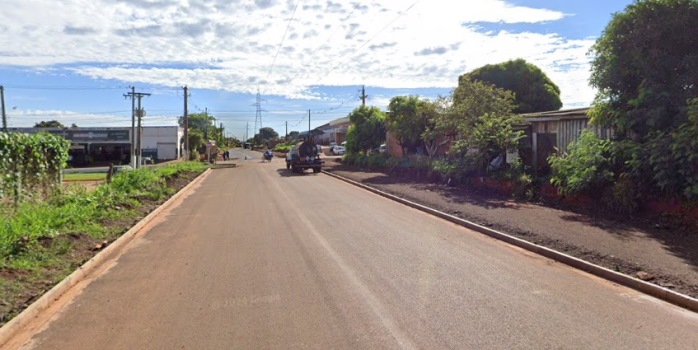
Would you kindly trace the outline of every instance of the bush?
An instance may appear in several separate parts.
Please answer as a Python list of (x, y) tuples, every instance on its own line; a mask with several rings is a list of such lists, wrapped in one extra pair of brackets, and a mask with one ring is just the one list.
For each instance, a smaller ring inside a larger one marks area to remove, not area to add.
[(362, 152), (357, 153), (347, 153), (342, 159), (342, 163), (346, 164), (371, 169), (379, 169), (394, 168), (395, 166), (402, 165), (402, 161), (399, 159), (383, 153), (376, 153), (369, 155)]
[(58, 183), (60, 172), (65, 168), (68, 157), (69, 142), (62, 137), (46, 133), (28, 134), (2, 132), (0, 136), (0, 200), (12, 196), (16, 204), (23, 198), (36, 193), (46, 194), (52, 186)]
[(278, 152), (289, 152), (292, 146), (293, 145), (278, 143), (280, 144), (275, 145), (273, 151)]
[(613, 167), (614, 161), (611, 140), (602, 140), (592, 131), (584, 129), (578, 141), (570, 144), (569, 153), (565, 156), (552, 155), (547, 159), (554, 173), (550, 182), (557, 187), (561, 194), (568, 195), (596, 190), (602, 190), (613, 183), (614, 176)]
[(173, 189), (168, 187), (166, 179), (177, 175), (182, 172), (199, 172), (207, 168), (203, 164), (196, 162), (187, 162), (152, 168), (144, 168), (117, 173), (110, 183), (99, 186), (93, 191), (87, 191), (79, 187), (57, 188), (46, 201), (24, 202), (15, 210), (0, 205), (0, 263), (7, 263), (36, 243), (41, 238), (73, 233), (84, 233), (92, 237), (102, 237), (106, 232), (100, 221), (124, 214), (124, 210), (114, 210), (117, 206), (123, 209), (138, 207), (143, 199), (159, 200), (172, 193)]

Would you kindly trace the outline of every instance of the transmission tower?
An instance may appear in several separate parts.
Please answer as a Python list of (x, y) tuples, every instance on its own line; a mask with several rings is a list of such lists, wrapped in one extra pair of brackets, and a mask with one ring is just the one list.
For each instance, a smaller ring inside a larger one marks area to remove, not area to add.
[(261, 107), (263, 101), (264, 101), (261, 97), (261, 95), (258, 88), (256, 98), (256, 102), (253, 106), (257, 107), (256, 108), (255, 126), (254, 131), (257, 134), (262, 127), (262, 112), (263, 111)]

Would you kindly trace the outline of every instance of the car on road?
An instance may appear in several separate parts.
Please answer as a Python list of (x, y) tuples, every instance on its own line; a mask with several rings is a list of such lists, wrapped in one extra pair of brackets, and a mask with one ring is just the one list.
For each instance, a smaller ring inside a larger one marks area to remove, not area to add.
[(346, 153), (346, 150), (344, 146), (336, 146), (332, 149), (332, 153), (335, 155), (342, 155)]

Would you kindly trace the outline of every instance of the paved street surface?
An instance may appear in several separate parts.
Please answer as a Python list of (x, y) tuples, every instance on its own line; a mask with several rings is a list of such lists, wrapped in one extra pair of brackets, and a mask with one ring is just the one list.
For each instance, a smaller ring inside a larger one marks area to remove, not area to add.
[(364, 191), (321, 174), (292, 175), (280, 157), (267, 164), (258, 159), (237, 160), (238, 167), (213, 170), (200, 185), (132, 242), (126, 251), (109, 269), (77, 293), (25, 347), (43, 349), (291, 349), (295, 348), (338, 349), (522, 349), (557, 348), (576, 349), (698, 349), (698, 318), (695, 314), (502, 243)]

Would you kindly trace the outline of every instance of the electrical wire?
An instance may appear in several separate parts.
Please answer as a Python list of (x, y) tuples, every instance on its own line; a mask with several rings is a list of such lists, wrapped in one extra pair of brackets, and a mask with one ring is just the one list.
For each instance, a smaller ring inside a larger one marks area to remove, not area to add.
[[(360, 50), (373, 40), (380, 34), (393, 24), (396, 21), (405, 14), (421, 0), (417, 0), (404, 10), (399, 13), (396, 17), (385, 26), (372, 37), (350, 53), (349, 55), (346, 55), (346, 57), (352, 58), (354, 54)], [(348, 60), (344, 60), (339, 62), (334, 66), (320, 78), (314, 83), (316, 84), (322, 81), (326, 77), (339, 66), (344, 64)]]
[(301, 0), (297, 0), (296, 4), (294, 8), (291, 16), (289, 20), (288, 24), (281, 41), (278, 47), (271, 66), (267, 75), (266, 79), (268, 79), (272, 71), (281, 48), (288, 32), (291, 24), (295, 15), (297, 8), (300, 3)]

